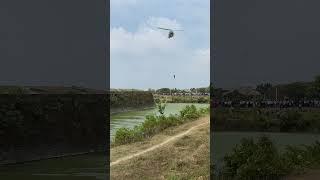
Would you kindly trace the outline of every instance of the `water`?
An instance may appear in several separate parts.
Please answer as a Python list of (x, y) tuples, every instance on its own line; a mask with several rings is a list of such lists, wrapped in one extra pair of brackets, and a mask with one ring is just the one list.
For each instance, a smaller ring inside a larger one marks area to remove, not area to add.
[[(142, 124), (140, 123), (144, 122), (145, 118), (146, 115), (157, 114), (158, 109), (156, 108), (151, 108), (153, 109), (143, 110), (133, 111), (129, 112), (119, 113), (112, 115), (111, 114), (110, 131), (110, 138), (112, 139), (117, 129), (124, 127), (128, 128), (132, 128), (137, 125)], [(164, 114), (167, 116), (171, 114), (178, 114), (184, 107), (188, 105), (192, 105), (193, 104), (181, 103), (168, 103), (165, 109), (165, 110)], [(197, 108), (201, 108), (208, 107), (208, 104), (194, 104)]]

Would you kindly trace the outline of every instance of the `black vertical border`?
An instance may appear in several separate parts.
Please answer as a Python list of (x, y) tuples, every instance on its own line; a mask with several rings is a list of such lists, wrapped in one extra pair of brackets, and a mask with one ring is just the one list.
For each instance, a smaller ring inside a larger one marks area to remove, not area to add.
[(106, 160), (105, 158), (106, 164), (106, 175), (107, 179), (110, 179), (110, 137), (109, 139), (110, 133), (110, 93), (109, 95), (110, 89), (110, 0), (104, 0), (105, 4), (105, 12), (104, 17), (106, 17), (102, 19), (105, 19), (105, 26), (104, 28), (106, 29), (105, 33), (106, 33), (104, 38), (105, 40), (105, 44), (106, 54), (105, 52), (106, 61), (105, 59), (106, 65), (105, 63), (106, 71), (105, 75), (106, 77), (106, 88), (107, 92), (106, 94), (107, 98), (107, 102), (106, 113), (107, 117), (106, 118), (106, 125), (105, 123), (106, 131)]
[(212, 104), (214, 96), (213, 94), (214, 80), (215, 76), (214, 75), (214, 66), (216, 51), (216, 45), (215, 41), (216, 33), (215, 29), (216, 25), (216, 13), (215, 9), (216, 5), (216, 0), (211, 0), (210, 3), (210, 139), (209, 137), (210, 145), (210, 179), (213, 179), (213, 168), (214, 170), (213, 163), (213, 153), (214, 149), (213, 144), (213, 119), (213, 109)]

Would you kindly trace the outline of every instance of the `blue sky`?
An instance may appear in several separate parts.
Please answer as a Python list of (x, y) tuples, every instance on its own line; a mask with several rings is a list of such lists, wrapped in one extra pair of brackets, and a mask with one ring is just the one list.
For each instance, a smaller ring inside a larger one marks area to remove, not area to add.
[[(210, 0), (111, 0), (111, 8), (110, 47), (111, 53), (110, 66), (110, 84), (111, 88), (133, 88), (142, 89), (168, 87), (171, 88), (186, 88), (208, 86), (209, 84), (210, 69), (209, 65), (210, 61)], [(152, 27), (157, 26), (185, 30), (176, 32), (176, 36), (172, 39), (167, 39), (167, 32)], [(173, 74), (177, 76), (173, 80)]]

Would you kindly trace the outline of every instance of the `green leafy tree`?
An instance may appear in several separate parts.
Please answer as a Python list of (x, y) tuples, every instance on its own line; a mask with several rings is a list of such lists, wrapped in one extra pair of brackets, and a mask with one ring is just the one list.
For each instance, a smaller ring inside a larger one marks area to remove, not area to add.
[(155, 92), (160, 93), (169, 94), (170, 93), (170, 89), (168, 88), (163, 88), (159, 89)]
[(307, 89), (306, 91), (307, 97), (312, 98), (320, 98), (320, 75), (316, 76), (314, 81), (312, 83)]
[(262, 95), (266, 95), (267, 92), (272, 88), (272, 84), (268, 83), (264, 83), (257, 85), (256, 90), (262, 94)]
[(198, 92), (203, 94), (208, 92), (207, 89), (208, 88), (203, 87), (205, 88), (198, 88)]
[(320, 96), (320, 75), (319, 75), (315, 77), (314, 85), (314, 89), (316, 97), (319, 98)]

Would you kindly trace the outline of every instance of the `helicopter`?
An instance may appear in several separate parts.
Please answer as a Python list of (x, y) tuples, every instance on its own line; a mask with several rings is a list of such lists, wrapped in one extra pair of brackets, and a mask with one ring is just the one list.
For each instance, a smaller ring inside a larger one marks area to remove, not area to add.
[(174, 37), (175, 34), (174, 31), (184, 31), (182, 30), (175, 30), (166, 28), (158, 27), (157, 26), (158, 29), (165, 30), (169, 31), (168, 36), (169, 39)]

